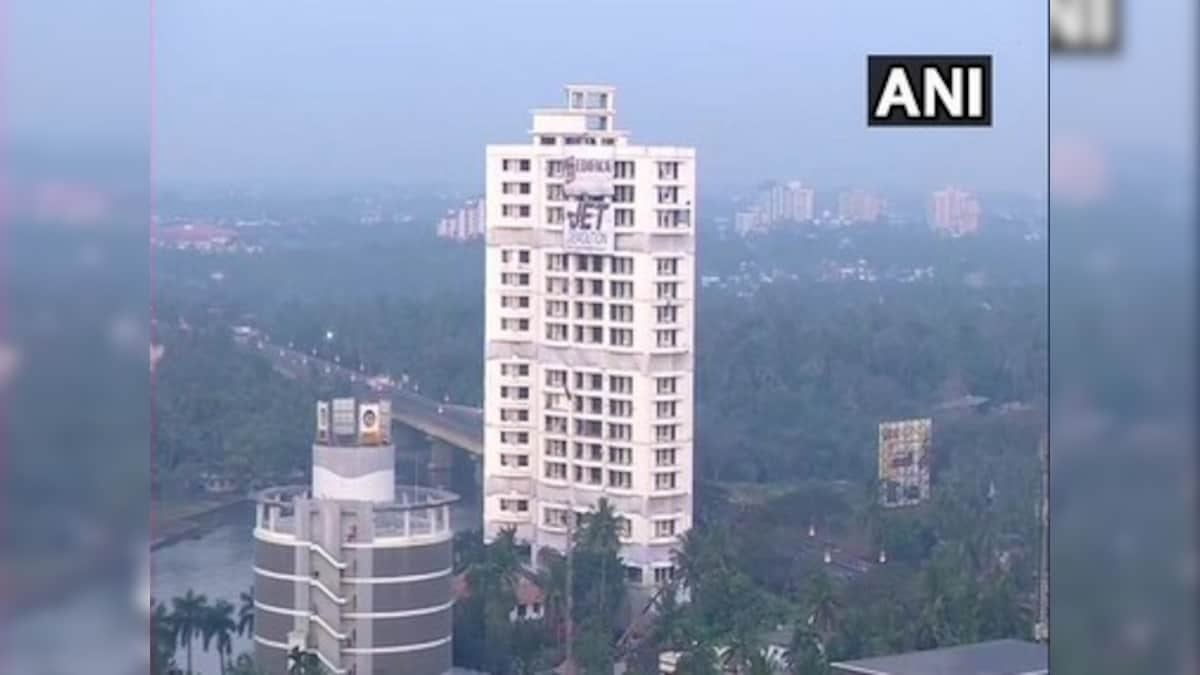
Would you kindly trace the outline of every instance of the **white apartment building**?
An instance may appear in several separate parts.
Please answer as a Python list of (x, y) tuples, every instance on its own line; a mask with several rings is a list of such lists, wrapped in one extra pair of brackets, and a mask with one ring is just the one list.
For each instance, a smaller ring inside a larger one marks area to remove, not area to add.
[(544, 546), (564, 551), (570, 530), (603, 497), (612, 504), (622, 523), (622, 553), (629, 582), (649, 587), (673, 576), (672, 555), (680, 536), (692, 526), (695, 221), (695, 150), (687, 147), (634, 145), (616, 125), (613, 87), (568, 84), (566, 108), (534, 109), (530, 143), (489, 145), (486, 154), (486, 304), (484, 514), (486, 539), (511, 526), (534, 554)]
[(810, 221), (814, 218), (815, 212), (814, 204), (815, 194), (814, 190), (805, 186), (799, 181), (789, 181), (783, 184), (776, 184), (758, 193), (753, 203), (748, 209), (738, 212), (735, 216), (735, 230), (742, 236), (767, 232), (782, 223), (793, 223)]
[(878, 221), (884, 210), (884, 202), (882, 198), (872, 191), (861, 189), (853, 189), (840, 194), (838, 201), (838, 219), (847, 223), (873, 223)]
[(441, 238), (462, 241), (472, 240), (483, 236), (486, 207), (483, 199), (469, 200), (463, 207), (449, 211), (437, 225), (437, 236)]
[(930, 200), (930, 223), (933, 230), (941, 234), (957, 237), (976, 233), (980, 230), (981, 209), (978, 201), (973, 194), (953, 187), (947, 187), (946, 189), (934, 192)]

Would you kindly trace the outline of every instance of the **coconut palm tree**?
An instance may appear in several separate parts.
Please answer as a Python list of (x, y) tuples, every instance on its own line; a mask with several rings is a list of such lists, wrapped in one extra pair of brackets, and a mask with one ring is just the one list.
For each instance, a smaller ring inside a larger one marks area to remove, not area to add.
[(732, 552), (732, 544), (725, 529), (718, 527), (703, 531), (693, 528), (683, 535), (680, 545), (673, 555), (676, 569), (676, 578), (680, 580), (685, 590), (693, 596), (702, 594), (705, 582), (720, 576), (719, 572), (729, 567), (728, 559)]
[(721, 665), (728, 671), (740, 675), (747, 675), (751, 673), (757, 660), (759, 660), (763, 652), (763, 646), (753, 627), (749, 626), (739, 626), (730, 636), (725, 650), (721, 657)]
[(842, 607), (842, 603), (827, 573), (822, 569), (810, 576), (805, 595), (805, 599), (809, 614), (807, 618), (813, 627), (821, 636), (823, 641), (827, 641), (836, 631)]
[(712, 644), (706, 640), (696, 640), (687, 649), (683, 650), (677, 663), (677, 672), (689, 675), (720, 675), (721, 670), (716, 650)]
[(775, 675), (776, 671), (775, 665), (765, 649), (759, 649), (749, 655), (745, 671), (745, 675)]
[(174, 623), (170, 614), (165, 605), (152, 599), (151, 604), (152, 609), (151, 618), (151, 672), (155, 675), (165, 675), (174, 665), (174, 657), (177, 639)]
[(879, 546), (881, 533), (880, 528), (883, 515), (883, 511), (880, 501), (881, 486), (879, 480), (874, 477), (867, 481), (863, 499), (857, 506), (854, 513), (854, 521), (864, 532), (866, 541), (872, 546)]
[(193, 590), (189, 589), (184, 596), (174, 598), (172, 602), (173, 608), (170, 616), (178, 643), (186, 648), (186, 671), (188, 675), (192, 675), (193, 654), (192, 645), (194, 638), (200, 636), (204, 625), (208, 603), (205, 594), (196, 594)]
[(502, 530), (493, 542), (487, 546), (484, 555), (467, 569), (467, 579), (471, 594), (477, 594), (489, 612), (498, 616), (506, 617), (516, 602), (516, 591), (522, 572), (521, 556), (515, 537), (515, 529), (507, 528)]
[(957, 643), (960, 626), (956, 625), (954, 614), (954, 606), (957, 595), (955, 574), (943, 560), (935, 560), (923, 570), (920, 581), (922, 605), (915, 623), (916, 645), (919, 649), (928, 649)]
[(784, 658), (790, 672), (796, 675), (822, 675), (828, 671), (827, 659), (821, 638), (805, 620), (800, 622), (795, 626)]
[(684, 643), (689, 629), (687, 623), (688, 615), (684, 606), (679, 603), (678, 588), (678, 582), (671, 582), (659, 591), (654, 601), (655, 609), (654, 616), (653, 641), (659, 649), (674, 649)]
[(673, 552), (673, 560), (677, 578), (685, 588), (694, 589), (699, 583), (702, 577), (701, 560), (704, 543), (702, 540), (703, 536), (698, 528), (692, 528), (681, 537), (679, 547)]
[(565, 637), (563, 632), (568, 590), (567, 577), (567, 562), (565, 556), (550, 548), (543, 548), (539, 555), (539, 569), (535, 582), (542, 591), (545, 611), (545, 624), (558, 641)]
[(590, 614), (610, 626), (616, 611), (624, 598), (623, 568), (619, 557), (621, 529), (620, 521), (608, 500), (601, 499), (594, 510), (586, 515), (582, 526), (575, 534), (572, 554), (574, 597), (583, 601), (573, 607), (576, 613)]
[(487, 550), (479, 530), (468, 530), (455, 533), (454, 546), (455, 571), (460, 572), (467, 569), (483, 560)]
[(240, 604), (238, 608), (238, 613), (236, 630), (239, 636), (253, 636), (255, 615), (253, 586), (246, 592), (240, 593)]
[(232, 656), (232, 637), (237, 631), (237, 623), (234, 618), (235, 610), (234, 606), (222, 598), (208, 608), (202, 629), (203, 641), (203, 648), (207, 651), (211, 641), (215, 639), (221, 675), (225, 675), (227, 664)]
[(620, 524), (610, 502), (602, 497), (597, 504), (596, 508), (584, 517), (583, 526), (577, 530), (575, 545), (584, 550), (603, 551), (619, 551), (620, 545)]
[(506, 668), (505, 664), (511, 657), (512, 626), (508, 616), (516, 602), (516, 591), (522, 571), (522, 557), (515, 538), (515, 529), (507, 528), (500, 532), (494, 541), (488, 545), (482, 558), (468, 567), (465, 575), (472, 600), (480, 603), (482, 608), (485, 661), (492, 670)]

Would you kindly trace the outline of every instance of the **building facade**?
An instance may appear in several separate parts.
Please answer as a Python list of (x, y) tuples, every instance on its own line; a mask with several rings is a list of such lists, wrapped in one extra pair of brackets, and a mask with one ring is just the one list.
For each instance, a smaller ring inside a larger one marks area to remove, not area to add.
[(622, 552), (629, 582), (649, 588), (673, 576), (672, 555), (680, 536), (692, 526), (693, 366), (695, 243), (695, 150), (689, 147), (632, 145), (626, 131), (616, 129), (613, 87), (571, 84), (564, 108), (534, 110), (530, 143), (487, 146), (487, 199), (484, 511), (486, 539), (509, 527), (535, 552), (546, 547), (564, 552), (572, 529), (603, 497), (620, 517)]
[(257, 495), (255, 525), (254, 637), (256, 662), (269, 673), (288, 673), (288, 654), (294, 647), (314, 654), (328, 672), (338, 675), (375, 675), (381, 673), (441, 675), (451, 669), (453, 600), (451, 504), (457, 499), (453, 494), (424, 487), (396, 486), (388, 401), (335, 400), (318, 402), (311, 485), (270, 488)]
[(981, 209), (978, 201), (971, 193), (950, 187), (933, 193), (930, 202), (930, 222), (932, 229), (940, 234), (956, 237), (977, 233), (980, 229)]
[(838, 203), (838, 219), (848, 223), (873, 223), (878, 221), (884, 209), (884, 203), (881, 197), (873, 192), (862, 189), (854, 189), (839, 194)]
[(484, 227), (486, 208), (483, 198), (468, 201), (463, 207), (448, 212), (437, 225), (437, 236), (441, 238), (462, 241), (474, 240), (484, 236)]
[(777, 183), (759, 192), (749, 207), (735, 214), (735, 231), (743, 236), (770, 231), (780, 224), (789, 223), (798, 223), (810, 221), (815, 217), (815, 191), (799, 181), (794, 180), (783, 183)]

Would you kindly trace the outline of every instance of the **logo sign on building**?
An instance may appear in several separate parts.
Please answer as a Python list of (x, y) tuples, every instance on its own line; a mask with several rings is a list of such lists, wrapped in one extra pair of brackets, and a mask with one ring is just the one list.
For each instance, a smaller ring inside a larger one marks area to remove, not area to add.
[(1120, 11), (1119, 0), (1050, 0), (1050, 52), (1063, 54), (1072, 53), (1097, 54), (1115, 52), (1119, 46), (1119, 35)]
[(868, 60), (867, 122), (869, 126), (992, 126), (992, 56), (985, 55), (869, 55)]
[(586, 196), (591, 197), (611, 197), (613, 190), (614, 166), (614, 155), (611, 149), (583, 146), (573, 151), (572, 155), (564, 158), (564, 191), (568, 197)]
[(362, 403), (359, 407), (359, 439), (361, 443), (368, 444), (373, 444), (381, 442), (380, 424), (381, 420), (381, 416), (378, 403)]
[(330, 427), (330, 410), (329, 403), (324, 401), (320, 401), (316, 403), (317, 411), (317, 436), (319, 440), (324, 441), (328, 440)]
[(352, 398), (338, 398), (332, 400), (332, 429), (334, 434), (340, 436), (350, 436), (354, 435), (356, 431), (355, 406), (355, 400)]
[(615, 239), (611, 203), (604, 198), (581, 197), (566, 206), (566, 228), (564, 232), (564, 250), (572, 252), (611, 253), (615, 248)]
[(564, 158), (564, 192), (568, 200), (565, 210), (566, 227), (564, 231), (564, 249), (569, 252), (610, 253), (615, 250), (615, 240), (612, 205), (614, 168), (614, 154), (610, 148), (583, 147), (574, 150), (572, 155)]

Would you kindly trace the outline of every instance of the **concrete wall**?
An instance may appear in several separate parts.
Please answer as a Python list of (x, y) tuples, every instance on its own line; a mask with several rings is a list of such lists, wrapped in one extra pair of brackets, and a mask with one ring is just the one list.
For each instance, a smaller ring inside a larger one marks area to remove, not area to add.
[(452, 660), (452, 643), (448, 642), (442, 645), (418, 652), (414, 652), (373, 655), (372, 669), (368, 671), (370, 675), (390, 675), (394, 674), (415, 675), (442, 675), (450, 669)]
[(448, 540), (425, 545), (396, 548), (373, 548), (371, 577), (399, 577), (440, 572), (452, 566), (452, 541)]
[[(286, 645), (290, 631), (307, 629), (327, 656), (339, 655), (343, 666), (355, 665), (358, 673), (403, 673), (407, 675), (441, 675), (451, 667), (451, 643), (453, 628), (451, 569), (453, 562), (452, 539), (407, 546), (380, 547), (378, 540), (372, 545), (368, 531), (363, 542), (333, 552), (351, 564), (354, 571), (343, 576), (316, 553), (310, 552), (307, 542), (288, 545), (259, 538), (256, 542), (255, 579), (256, 615), (255, 636), (263, 641)], [(255, 656), (272, 673), (286, 673), (286, 649), (256, 641)], [(310, 621), (307, 615), (296, 616), (285, 612), (292, 609), (307, 612), (314, 601), (328, 624), (353, 636), (353, 644), (337, 644), (325, 630)], [(324, 594), (311, 588), (309, 574), (319, 570), (321, 581), (337, 593), (354, 599), (345, 609), (339, 609)]]
[(258, 539), (255, 543), (255, 565), (260, 568), (283, 574), (295, 574), (295, 552), (296, 546), (276, 543)]
[(393, 445), (344, 447), (315, 444), (313, 448), (313, 497), (318, 498), (388, 502), (395, 499), (395, 450)]
[(287, 672), (287, 655), (286, 650), (259, 643), (255, 643), (254, 655), (255, 663), (264, 673), (268, 673), (272, 675), (283, 674)]

